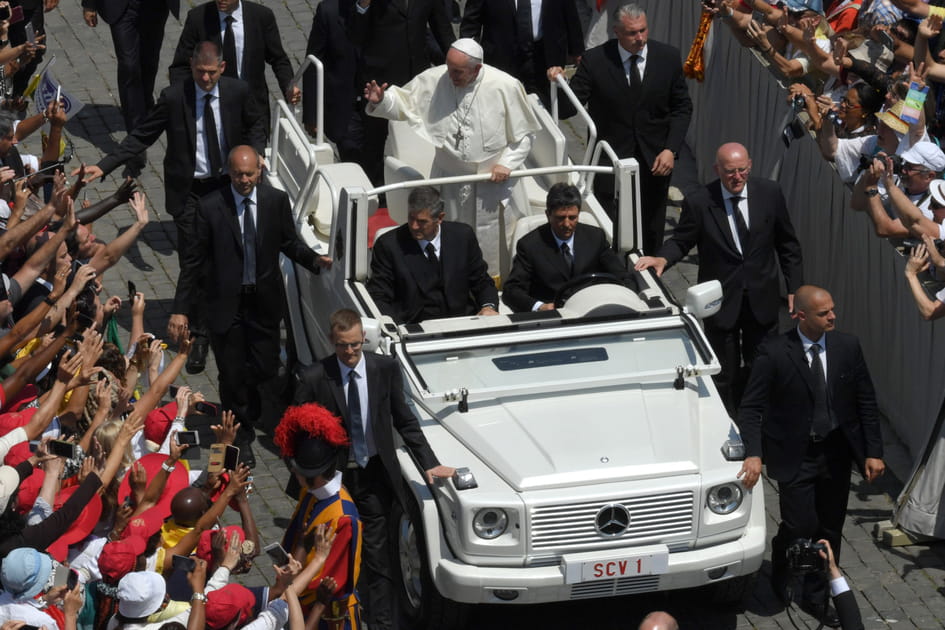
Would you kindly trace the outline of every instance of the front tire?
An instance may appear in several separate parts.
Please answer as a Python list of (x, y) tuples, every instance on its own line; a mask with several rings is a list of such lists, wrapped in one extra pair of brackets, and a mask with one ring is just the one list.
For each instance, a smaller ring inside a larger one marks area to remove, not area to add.
[(393, 530), (391, 539), (394, 552), (395, 582), (396, 595), (401, 613), (405, 620), (405, 627), (417, 630), (463, 630), (468, 624), (468, 605), (444, 598), (433, 583), (427, 557), (425, 539), (419, 509), (413, 496), (407, 491), (408, 506), (406, 510), (395, 501), (390, 521)]

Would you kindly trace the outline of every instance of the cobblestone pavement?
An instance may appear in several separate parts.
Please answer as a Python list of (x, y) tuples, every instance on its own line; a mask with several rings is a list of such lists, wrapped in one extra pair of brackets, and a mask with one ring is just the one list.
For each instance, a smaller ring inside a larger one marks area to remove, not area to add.
[[(862, 608), (866, 628), (939, 628), (945, 623), (945, 600), (939, 590), (945, 567), (945, 551), (940, 544), (887, 549), (874, 543), (871, 533), (874, 523), (887, 518), (901, 484), (891, 475), (872, 488), (856, 475), (851, 492), (849, 515), (844, 532), (843, 565)], [(475, 607), (472, 612), (473, 628), (635, 628), (645, 611), (665, 607), (682, 620), (684, 628), (792, 628), (788, 615), (776, 605), (766, 578), (769, 566), (766, 562), (752, 593), (741, 610), (719, 610), (700, 593), (683, 592), (541, 606)], [(87, 104), (66, 129), (76, 148), (76, 159), (94, 163), (124, 136), (115, 80), (115, 59), (108, 28), (103, 24), (92, 30), (83, 23), (78, 1), (66, 2), (47, 16), (48, 42), (47, 58), (56, 55), (55, 71), (68, 90)], [(165, 146), (163, 138), (148, 152), (149, 164), (138, 181), (150, 201), (152, 220), (128, 256), (105, 276), (106, 292), (124, 297), (126, 281), (131, 280), (147, 295), (147, 329), (161, 335), (169, 315), (178, 269), (173, 222), (165, 215), (161, 163)], [(256, 449), (258, 465), (254, 473), (256, 492), (251, 499), (265, 544), (279, 539), (294, 507), (282, 491), (288, 475), (266, 436), (261, 436)], [(315, 2), (307, 0), (282, 0), (267, 3), (276, 12), (285, 48), (295, 64), (302, 59)], [(110, 240), (133, 222), (131, 210), (124, 206), (94, 224), (100, 239)], [(183, 381), (216, 399), (216, 368), (211, 358), (205, 374), (184, 377)], [(690, 262), (667, 274), (666, 281), (678, 295), (695, 279), (695, 266)], [(182, 25), (173, 19), (168, 22), (162, 61), (167, 68)], [(769, 532), (776, 528), (778, 513), (775, 489), (766, 481), (763, 488), (767, 500)], [(118, 184), (118, 177), (112, 176), (90, 188), (89, 197), (110, 193)], [(271, 580), (272, 570), (262, 565), (244, 578), (246, 583), (259, 584)], [(898, 457), (900, 476), (908, 473), (908, 458)], [(810, 618), (798, 612), (798, 625), (815, 627)], [(126, 310), (120, 321), (126, 330), (129, 322)], [(35, 140), (26, 150), (39, 153)], [(679, 214), (670, 210), (670, 224)], [(167, 81), (159, 76), (159, 88)]]

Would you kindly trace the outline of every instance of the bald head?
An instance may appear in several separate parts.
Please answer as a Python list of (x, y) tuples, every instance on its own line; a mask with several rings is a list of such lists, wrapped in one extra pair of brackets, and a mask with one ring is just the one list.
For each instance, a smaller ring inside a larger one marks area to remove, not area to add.
[(813, 285), (803, 285), (795, 293), (794, 303), (796, 311), (807, 310), (812, 302), (824, 296), (829, 297), (829, 293), (823, 288)]
[(716, 163), (736, 159), (749, 159), (748, 149), (739, 143), (732, 142), (721, 145), (717, 151), (716, 158)]
[(751, 161), (747, 149), (739, 143), (725, 143), (717, 151), (714, 168), (721, 181), (722, 185), (733, 195), (741, 195), (744, 189), (751, 170)]
[(798, 320), (798, 326), (803, 334), (812, 341), (818, 341), (825, 332), (833, 330), (835, 323), (834, 303), (829, 292), (822, 288), (812, 285), (804, 285), (795, 292), (794, 305)]
[(669, 614), (663, 611), (656, 611), (647, 615), (640, 624), (638, 630), (679, 630), (678, 622)]
[(228, 168), (232, 185), (237, 192), (244, 196), (249, 196), (257, 184), (261, 174), (261, 159), (253, 147), (246, 145), (239, 145), (230, 151), (228, 159)]

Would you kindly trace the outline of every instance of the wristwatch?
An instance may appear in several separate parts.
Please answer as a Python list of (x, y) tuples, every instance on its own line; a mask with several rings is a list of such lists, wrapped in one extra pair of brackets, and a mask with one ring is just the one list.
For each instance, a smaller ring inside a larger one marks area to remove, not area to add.
[(191, 602), (195, 602), (199, 601), (205, 603), (206, 603), (208, 599), (206, 595), (202, 593), (198, 593), (194, 592), (191, 597)]
[(865, 189), (865, 194), (869, 197), (874, 197), (878, 195), (879, 191), (877, 187), (873, 187)]

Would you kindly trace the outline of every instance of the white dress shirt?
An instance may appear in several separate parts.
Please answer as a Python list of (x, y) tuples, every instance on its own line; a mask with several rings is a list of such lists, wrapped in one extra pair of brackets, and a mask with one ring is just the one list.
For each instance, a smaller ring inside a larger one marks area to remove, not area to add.
[(828, 365), (826, 343), (826, 335), (821, 335), (820, 339), (815, 341), (810, 339), (804, 335), (798, 326), (797, 331), (803, 345), (803, 349), (809, 366), (812, 362), (812, 357), (810, 349), (815, 343), (820, 346), (820, 358), (823, 369), (825, 380), (826, 382)]
[(212, 95), (211, 106), (217, 131), (217, 137), (221, 145), (219, 154), (225, 159), (227, 152), (223, 130), (221, 113), (220, 108), (219, 83), (215, 84), (212, 91), (206, 92), (195, 83), (196, 101), (196, 157), (194, 178), (203, 179), (210, 176), (210, 164), (206, 149), (206, 137), (204, 125), (204, 117), (205, 97), (208, 93)]
[[(618, 44), (618, 50), (628, 83), (630, 82), (630, 78), (628, 64), (628, 60), (632, 57), (633, 53), (630, 53)], [(642, 81), (645, 76), (645, 70), (648, 51), (648, 45), (645, 45), (642, 50), (638, 53), (639, 57), (637, 64), (641, 80)]]
[(726, 213), (731, 232), (737, 249), (741, 254), (743, 252), (734, 215), (734, 205), (731, 199), (736, 196), (740, 197), (738, 209), (741, 214), (746, 226), (750, 229), (750, 224), (748, 210), (748, 185), (747, 182), (739, 195), (732, 194), (729, 190), (722, 186), (722, 194), (725, 205)]
[[(357, 372), (356, 380), (360, 400), (362, 424), (364, 431), (366, 446), (366, 453), (369, 458), (377, 454), (373, 433), (369, 416), (369, 406), (366, 365), (366, 361), (362, 353), (360, 361), (354, 368), (350, 368), (339, 360), (338, 364), (341, 372), (343, 388), (347, 405), (348, 387), (351, 377), (351, 372)], [(353, 447), (350, 451), (353, 458)]]
[(218, 16), (220, 23), (220, 37), (221, 45), (224, 40), (226, 28), (226, 17), (231, 14), (234, 19), (232, 26), (233, 31), (237, 66), (236, 71), (238, 77), (242, 77), (243, 58), (244, 46), (244, 33), (242, 11), (242, 3), (240, 2), (235, 10), (230, 14), (218, 11)]
[(256, 195), (256, 188), (254, 187), (249, 196), (244, 196), (237, 192), (231, 185), (230, 187), (236, 204), (237, 218), (242, 236), (244, 229), (244, 220), (245, 212), (244, 199), (250, 199), (250, 211), (253, 220), (253, 224), (256, 228), (258, 234), (258, 205)]
[(433, 244), (435, 253), (439, 261), (441, 258), (441, 231), (438, 227), (437, 233), (432, 240), (420, 239), (418, 243), (422, 252), (423, 252), (426, 257), (426, 246), (431, 243)]
[(530, 2), (530, 9), (532, 32), (532, 39), (536, 42), (540, 40), (542, 36), (542, 31), (540, 19), (541, 13), (542, 0), (516, 0), (515, 5), (517, 10), (519, 2), (527, 1)]

